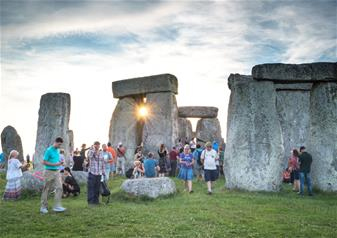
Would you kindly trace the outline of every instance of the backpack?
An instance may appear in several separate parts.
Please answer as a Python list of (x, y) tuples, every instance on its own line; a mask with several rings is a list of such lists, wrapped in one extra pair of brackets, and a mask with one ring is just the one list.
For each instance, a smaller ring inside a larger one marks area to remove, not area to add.
[(203, 150), (196, 149), (198, 150), (196, 150), (197, 156), (197, 162), (199, 166), (202, 166), (201, 157)]
[(131, 178), (133, 174), (133, 170), (135, 169), (131, 168), (130, 169), (126, 171), (125, 176), (130, 179)]

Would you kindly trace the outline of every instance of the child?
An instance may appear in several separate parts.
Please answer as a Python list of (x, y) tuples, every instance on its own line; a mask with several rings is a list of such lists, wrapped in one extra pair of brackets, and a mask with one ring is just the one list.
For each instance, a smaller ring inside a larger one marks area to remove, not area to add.
[(133, 174), (134, 178), (139, 178), (144, 174), (144, 170), (142, 166), (142, 163), (139, 161), (135, 161), (134, 163), (134, 167)]
[(67, 168), (64, 168), (64, 174), (65, 178), (63, 184), (63, 196), (64, 198), (70, 196), (68, 195), (72, 194), (75, 196), (77, 196), (80, 192), (80, 188), (78, 184), (72, 175), (72, 174), (69, 167), (65, 167)]
[(22, 164), (17, 158), (19, 154), (16, 150), (12, 150), (10, 153), (8, 160), (8, 168), (6, 177), (7, 181), (7, 182), (3, 199), (6, 200), (16, 200), (20, 198), (21, 194), (21, 184), (20, 180), (22, 176), (22, 170), (20, 169), (24, 168), (25, 169), (29, 167), (29, 164), (23, 165)]

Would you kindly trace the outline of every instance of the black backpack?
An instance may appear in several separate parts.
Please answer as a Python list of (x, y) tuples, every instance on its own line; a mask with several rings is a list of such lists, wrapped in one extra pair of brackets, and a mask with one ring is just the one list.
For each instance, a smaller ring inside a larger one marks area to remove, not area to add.
[(125, 175), (129, 180), (131, 178), (133, 174), (133, 170), (135, 169), (131, 168), (130, 169), (126, 171)]

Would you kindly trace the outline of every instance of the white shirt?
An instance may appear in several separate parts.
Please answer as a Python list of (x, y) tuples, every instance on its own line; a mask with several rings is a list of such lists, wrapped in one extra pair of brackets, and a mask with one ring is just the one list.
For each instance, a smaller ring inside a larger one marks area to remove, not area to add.
[(6, 178), (8, 180), (16, 178), (22, 177), (22, 172), (21, 168), (22, 164), (21, 163), (18, 159), (12, 158), (9, 160), (8, 161), (8, 168)]
[(207, 170), (216, 170), (216, 163), (217, 159), (219, 159), (218, 153), (213, 149), (209, 151), (206, 149), (202, 152), (201, 157), (204, 161), (204, 169)]

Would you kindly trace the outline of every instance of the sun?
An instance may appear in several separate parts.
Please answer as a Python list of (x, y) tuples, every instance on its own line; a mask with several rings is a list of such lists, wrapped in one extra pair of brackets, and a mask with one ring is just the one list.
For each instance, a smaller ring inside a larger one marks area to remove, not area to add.
[(141, 118), (145, 118), (147, 117), (149, 112), (148, 113), (148, 109), (147, 107), (143, 105), (144, 106), (140, 106), (138, 110), (138, 114)]

